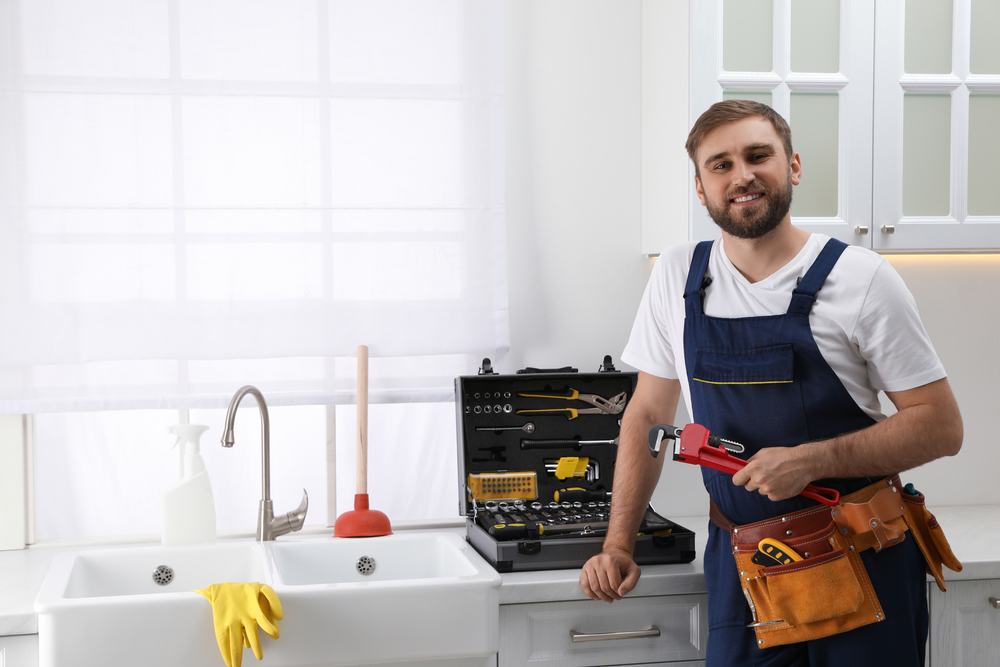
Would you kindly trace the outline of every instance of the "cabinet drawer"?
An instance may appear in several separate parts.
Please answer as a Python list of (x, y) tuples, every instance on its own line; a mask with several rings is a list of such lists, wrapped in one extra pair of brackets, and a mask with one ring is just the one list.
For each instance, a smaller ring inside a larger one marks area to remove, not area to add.
[[(501, 606), (499, 667), (518, 667), (530, 665), (546, 665), (571, 667), (688, 661), (704, 659), (707, 634), (707, 596), (703, 594), (629, 598), (609, 604), (593, 600)], [(656, 627), (659, 631), (658, 637), (635, 636), (640, 632)], [(573, 632), (588, 635), (573, 642)], [(622, 637), (607, 633), (631, 633)]]

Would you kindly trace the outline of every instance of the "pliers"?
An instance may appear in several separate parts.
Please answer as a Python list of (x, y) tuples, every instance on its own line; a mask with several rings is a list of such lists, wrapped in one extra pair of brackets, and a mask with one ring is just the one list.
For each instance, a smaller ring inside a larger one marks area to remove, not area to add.
[(590, 394), (581, 394), (578, 390), (570, 388), (568, 395), (558, 394), (534, 394), (518, 392), (517, 397), (559, 399), (571, 401), (577, 400), (592, 404), (594, 408), (563, 408), (529, 409), (516, 410), (516, 414), (531, 413), (545, 413), (568, 412), (568, 419), (574, 419), (580, 414), (619, 414), (624, 410), (627, 400), (627, 393), (623, 392), (608, 399), (598, 395)]

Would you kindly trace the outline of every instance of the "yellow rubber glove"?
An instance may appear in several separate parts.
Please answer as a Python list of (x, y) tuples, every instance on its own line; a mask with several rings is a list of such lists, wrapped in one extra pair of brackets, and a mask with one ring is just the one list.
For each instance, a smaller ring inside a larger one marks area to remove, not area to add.
[(256, 583), (226, 583), (213, 584), (205, 589), (195, 590), (210, 601), (213, 607), (213, 618), (217, 642), (227, 667), (241, 667), (243, 646), (253, 649), (256, 659), (261, 660), (263, 655), (257, 628), (258, 624), (272, 639), (278, 639), (280, 634), (276, 622), (284, 617), (281, 603), (273, 589), (268, 585)]

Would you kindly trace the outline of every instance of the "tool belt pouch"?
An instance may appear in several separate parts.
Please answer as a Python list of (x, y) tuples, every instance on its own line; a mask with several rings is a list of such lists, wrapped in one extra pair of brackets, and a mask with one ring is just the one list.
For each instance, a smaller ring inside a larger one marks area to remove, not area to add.
[[(732, 528), (732, 543), (741, 585), (750, 607), (759, 648), (764, 648), (826, 637), (882, 620), (885, 617), (859, 553), (867, 548), (882, 549), (903, 542), (906, 526), (897, 476), (869, 486), (844, 498), (838, 507), (819, 506), (753, 524)], [(802, 556), (802, 560), (782, 565), (763, 566), (751, 561), (761, 540), (768, 537), (781, 541)]]
[[(759, 647), (763, 648), (816, 639), (846, 631), (876, 621), (881, 610), (864, 567), (856, 551), (849, 551), (850, 544), (838, 534), (829, 507), (823, 506), (776, 519), (738, 527), (732, 533), (735, 558), (744, 592), (750, 606)], [(751, 562), (758, 544), (765, 536), (780, 540), (803, 556), (803, 560), (787, 564), (767, 567)]]
[(927, 572), (933, 576), (939, 588), (943, 593), (946, 589), (943, 574), (942, 565), (956, 572), (962, 571), (962, 565), (955, 556), (936, 518), (925, 506), (925, 497), (921, 494), (912, 495), (903, 491), (904, 518), (925, 559)]

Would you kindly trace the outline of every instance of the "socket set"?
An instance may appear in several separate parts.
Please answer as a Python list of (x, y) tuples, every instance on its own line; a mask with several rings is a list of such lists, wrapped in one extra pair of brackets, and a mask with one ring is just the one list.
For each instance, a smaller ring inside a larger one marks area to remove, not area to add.
[(516, 501), (512, 503), (498, 502), (477, 503), (475, 512), (478, 523), (489, 531), (500, 525), (531, 523), (554, 527), (558, 526), (573, 527), (580, 525), (580, 530), (589, 525), (592, 529), (606, 528), (610, 510), (610, 502), (558, 502), (554, 501), (544, 504), (537, 501), (528, 504), (522, 501)]
[[(456, 378), (460, 513), (466, 517), (468, 542), (500, 572), (581, 567), (586, 560), (600, 552), (609, 522), (621, 418), (636, 387), (638, 374), (617, 372), (607, 356), (598, 373), (581, 373), (569, 368), (551, 371), (526, 369), (514, 375), (494, 374), (487, 359), (478, 375)], [(694, 534), (647, 509), (639, 530), (634, 557), (638, 565), (689, 561), (694, 559)]]

